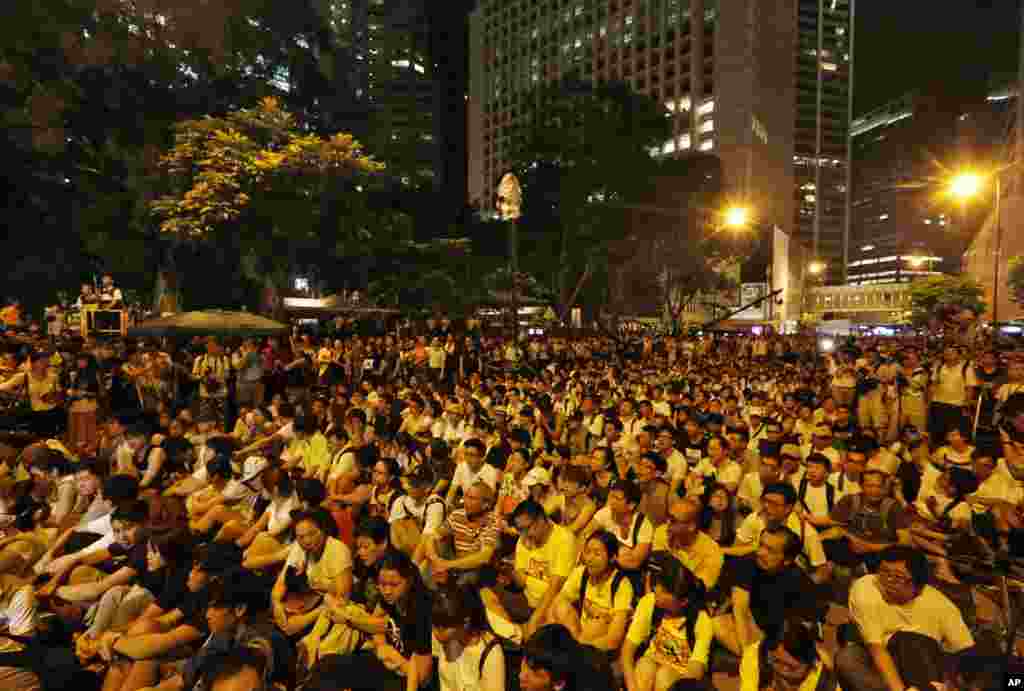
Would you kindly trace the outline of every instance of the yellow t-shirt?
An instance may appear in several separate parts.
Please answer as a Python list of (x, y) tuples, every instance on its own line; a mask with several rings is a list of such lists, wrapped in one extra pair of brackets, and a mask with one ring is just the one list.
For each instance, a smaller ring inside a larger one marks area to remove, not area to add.
[(643, 656), (662, 666), (666, 666), (684, 674), (690, 661), (701, 662), (707, 670), (710, 647), (713, 636), (713, 627), (710, 617), (703, 610), (698, 617), (694, 630), (695, 641), (689, 641), (685, 617), (663, 617), (656, 632), (651, 632), (655, 607), (655, 597), (652, 592), (641, 599), (635, 612), (627, 634), (628, 641), (639, 647), (654, 637)]
[(553, 577), (568, 578), (574, 562), (575, 550), (575, 536), (567, 529), (558, 525), (552, 525), (551, 533), (547, 541), (542, 547), (535, 549), (528, 548), (522, 539), (517, 541), (515, 556), (515, 570), (524, 577), (526, 583), (525, 594), (530, 607), (535, 608), (541, 603)]
[(669, 545), (668, 526), (664, 525), (657, 527), (654, 535), (652, 551), (668, 551), (696, 575), (705, 585), (708, 589), (712, 588), (717, 584), (724, 562), (724, 556), (719, 545), (709, 536), (703, 532), (699, 532), (695, 541), (689, 550), (671, 549)]
[(289, 446), (288, 451), (289, 455), (302, 455), (301, 466), (308, 476), (319, 477), (326, 474), (329, 469), (331, 458), (326, 438), (320, 432), (316, 432), (307, 440), (293, 440)]
[[(748, 645), (744, 650), (740, 667), (740, 691), (760, 691), (759, 669), (760, 642)], [(817, 687), (822, 670), (822, 663), (819, 661), (800, 685), (798, 691), (814, 691)]]
[(328, 593), (346, 571), (352, 569), (353, 565), (350, 549), (344, 543), (334, 537), (328, 537), (322, 553), (318, 561), (312, 562), (298, 543), (294, 543), (290, 549), (286, 563), (286, 567), (295, 567), (299, 573), (305, 573), (311, 589), (323, 593)]
[[(589, 581), (581, 615), (581, 624), (585, 625), (597, 622), (610, 626), (614, 612), (628, 612), (632, 609), (633, 587), (628, 578), (620, 578), (617, 590), (612, 594), (612, 585), (617, 580), (614, 573), (602, 583), (598, 584)], [(585, 566), (579, 566), (574, 569), (562, 589), (561, 596), (574, 605), (578, 602)]]

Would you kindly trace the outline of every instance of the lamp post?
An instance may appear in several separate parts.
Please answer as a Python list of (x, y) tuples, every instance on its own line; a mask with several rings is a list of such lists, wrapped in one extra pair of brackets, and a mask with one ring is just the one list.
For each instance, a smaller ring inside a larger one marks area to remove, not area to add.
[(512, 298), (513, 324), (513, 342), (518, 345), (518, 314), (519, 304), (517, 223), (521, 215), (522, 194), (521, 187), (517, 178), (514, 173), (506, 173), (500, 180), (497, 191), (497, 202), (496, 206), (499, 216), (509, 224), (509, 251)]
[[(1002, 243), (1001, 204), (1001, 174), (1005, 168), (1001, 168), (990, 175), (994, 183), (994, 200), (993, 204), (995, 245), (993, 256), (992, 320), (994, 337), (998, 334), (999, 296), (999, 280)], [(950, 191), (953, 196), (961, 200), (965, 200), (978, 196), (985, 182), (982, 176), (974, 172), (964, 172), (954, 177), (950, 184)]]

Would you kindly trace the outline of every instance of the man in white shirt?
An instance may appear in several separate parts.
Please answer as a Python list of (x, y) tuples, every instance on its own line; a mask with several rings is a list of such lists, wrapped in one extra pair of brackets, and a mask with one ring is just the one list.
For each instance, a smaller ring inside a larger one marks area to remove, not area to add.
[(965, 416), (965, 409), (972, 397), (972, 391), (978, 384), (973, 367), (963, 359), (960, 348), (951, 345), (944, 350), (942, 362), (933, 369), (931, 381), (931, 405), (929, 409), (929, 433), (933, 447), (944, 444), (949, 430), (960, 427)]
[(923, 553), (909, 546), (894, 546), (882, 551), (878, 573), (861, 577), (850, 587), (849, 606), (854, 628), (848, 628), (841, 638), (842, 645), (835, 658), (837, 676), (844, 691), (930, 691), (935, 683), (943, 683), (949, 654), (962, 655), (974, 648), (974, 640), (957, 607), (942, 593), (928, 585), (929, 564)]
[(781, 445), (763, 439), (759, 446), (759, 460), (757, 470), (746, 473), (741, 481), (737, 494), (737, 499), (741, 509), (751, 513), (755, 513), (761, 510), (761, 494), (765, 486), (781, 481), (781, 462), (780, 455)]
[(471, 438), (464, 442), (460, 451), (463, 462), (457, 466), (445, 500), (449, 506), (453, 506), (460, 489), (464, 492), (478, 482), (483, 482), (491, 488), (492, 492), (496, 492), (500, 479), (500, 473), (496, 468), (484, 462), (485, 454), (485, 446), (480, 440)]

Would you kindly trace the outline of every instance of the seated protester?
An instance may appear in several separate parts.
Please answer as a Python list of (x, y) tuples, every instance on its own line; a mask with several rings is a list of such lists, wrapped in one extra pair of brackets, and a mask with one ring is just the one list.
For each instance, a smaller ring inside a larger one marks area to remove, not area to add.
[(738, 527), (742, 520), (736, 507), (735, 498), (724, 485), (713, 483), (703, 492), (704, 502), (704, 509), (701, 516), (701, 529), (707, 533), (721, 548), (734, 546)]
[(797, 487), (805, 471), (802, 465), (803, 455), (798, 444), (786, 443), (781, 446), (780, 457), (780, 474), (783, 480)]
[(910, 506), (916, 501), (925, 479), (929, 474), (937, 471), (931, 464), (930, 451), (926, 437), (917, 433), (914, 429), (911, 433), (905, 430), (904, 437), (899, 455), (900, 463), (895, 474), (895, 481), (893, 489), (893, 496), (899, 500), (903, 506)]
[(911, 537), (912, 543), (934, 556), (943, 556), (947, 554), (947, 545), (957, 533), (969, 533), (973, 527), (972, 523), (973, 513), (967, 500), (978, 488), (977, 478), (968, 470), (957, 467), (951, 467), (940, 474), (936, 482), (930, 485), (920, 494), (914, 507), (917, 519), (911, 525)]
[(330, 464), (325, 483), (331, 495), (343, 495), (351, 493), (357, 486), (360, 475), (359, 452), (366, 444), (365, 434), (366, 424), (366, 415), (361, 409), (351, 409), (346, 413), (344, 429), (335, 430), (340, 447), (332, 454)]
[(838, 687), (834, 673), (822, 660), (818, 651), (817, 627), (794, 620), (786, 620), (774, 635), (745, 647), (740, 666), (740, 691), (837, 691)]
[[(186, 506), (189, 516), (189, 530), (198, 536), (210, 537), (222, 542), (232, 541), (241, 535), (240, 525), (248, 525), (251, 519), (258, 493), (251, 488), (234, 478), (229, 456), (220, 455), (207, 462), (206, 469), (210, 484), (186, 500)], [(230, 531), (225, 531), (221, 526), (233, 525)], [(259, 458), (261, 468), (266, 468), (266, 462)]]
[[(108, 630), (125, 631), (156, 604), (164, 611), (174, 610), (186, 599), (188, 591), (187, 585), (192, 569), (191, 543), (185, 534), (174, 532), (148, 539), (146, 543), (134, 546), (126, 556), (128, 564), (137, 574), (136, 584), (116, 586), (103, 593), (96, 609), (91, 615), (91, 623), (78, 642), (79, 658), (88, 657), (97, 652), (98, 641)], [(110, 548), (115, 555), (121, 550), (118, 544)]]
[(279, 573), (271, 593), (272, 612), (275, 622), (289, 637), (304, 632), (316, 622), (324, 608), (324, 598), (329, 595), (343, 601), (348, 599), (351, 590), (353, 563), (349, 547), (335, 537), (336, 527), (330, 515), (324, 509), (314, 509), (293, 515), (296, 541), (291, 547), (283, 569)]
[(303, 669), (308, 669), (325, 656), (351, 653), (362, 648), (371, 640), (372, 636), (384, 632), (387, 621), (384, 617), (373, 615), (380, 601), (377, 579), (381, 560), (389, 549), (389, 525), (381, 517), (368, 517), (359, 522), (355, 530), (356, 552), (352, 589), (347, 602), (332, 595), (325, 597), (325, 607), (311, 632), (300, 641), (298, 647), (300, 664)]
[(485, 589), (482, 593), (483, 601), (491, 611), (516, 624), (522, 624), (522, 634), (517, 640), (529, 638), (537, 629), (551, 621), (554, 602), (569, 575), (576, 552), (574, 536), (566, 529), (550, 520), (541, 505), (532, 499), (522, 501), (513, 514), (512, 521), (519, 535), (516, 546), (513, 568), (507, 574), (515, 586), (515, 592), (507, 588)]
[(138, 482), (136, 478), (125, 475), (113, 475), (105, 481), (102, 493), (109, 506), (104, 513), (88, 521), (83, 517), (77, 525), (64, 531), (35, 564), (33, 568), (37, 576), (47, 573), (55, 577), (54, 583), (59, 583), (71, 570), (93, 554), (106, 550), (115, 540), (111, 518), (115, 509), (133, 506), (138, 496)]
[(550, 470), (538, 465), (530, 470), (522, 480), (523, 486), (528, 490), (529, 498), (541, 505), (544, 509), (547, 516), (556, 519), (561, 516), (561, 511), (564, 505), (564, 497), (556, 491)]
[(703, 582), (705, 589), (710, 590), (717, 585), (724, 561), (724, 556), (720, 547), (711, 537), (700, 528), (703, 508), (699, 500), (691, 497), (676, 499), (670, 503), (667, 524), (658, 527), (655, 531), (653, 545), (654, 554), (661, 552), (667, 552), (689, 569)]
[(740, 513), (749, 514), (760, 510), (760, 504), (761, 492), (765, 486), (782, 481), (780, 450), (782, 445), (775, 442), (764, 440), (758, 446), (759, 454), (758, 467), (756, 471), (746, 473), (740, 483), (737, 493), (737, 502)]
[(479, 569), (490, 564), (497, 548), (498, 538), (497, 524), (493, 509), (494, 498), (493, 489), (484, 481), (480, 479), (465, 492), (462, 508), (451, 511), (432, 539), (424, 541), (424, 552), (427, 559), (426, 570), (430, 588), (453, 577), (460, 582), (476, 582), (479, 578)]
[(391, 544), (397, 549), (410, 555), (418, 565), (422, 563), (425, 552), (424, 542), (432, 539), (445, 521), (447, 510), (443, 498), (431, 492), (436, 483), (434, 474), (429, 466), (421, 466), (407, 477), (405, 493), (399, 496), (394, 503), (389, 519), (390, 526)]
[(973, 648), (974, 640), (957, 607), (942, 593), (929, 585), (929, 569), (926, 557), (912, 547), (899, 545), (881, 551), (878, 572), (861, 577), (851, 585), (849, 600), (850, 615), (855, 627), (837, 653), (835, 661), (838, 680), (844, 691), (873, 691), (877, 689), (932, 689), (932, 682), (944, 682), (948, 654), (961, 654)]
[(231, 578), (212, 587), (205, 615), (209, 635), (195, 654), (176, 666), (178, 671), (160, 682), (155, 688), (171, 690), (213, 691), (209, 683), (217, 674), (210, 675), (210, 665), (234, 650), (244, 648), (256, 651), (265, 663), (257, 688), (270, 688), (271, 680), (286, 673), (284, 669), (277, 669), (282, 662), (276, 659), (275, 652), (279, 647), (275, 642), (276, 635), (272, 625), (259, 609), (258, 602), (262, 594), (248, 582), (243, 572), (238, 572)]
[(370, 645), (349, 655), (330, 655), (322, 658), (311, 668), (309, 678), (304, 687), (306, 691), (331, 691), (342, 688), (352, 691), (409, 691), (426, 687), (431, 680), (433, 669), (432, 647), (431, 597), (420, 577), (419, 571), (409, 556), (391, 549), (381, 560), (378, 571), (377, 585), (381, 598), (372, 614), (385, 620), (382, 631), (374, 635)]
[(237, 451), (233, 440), (229, 437), (222, 435), (213, 435), (203, 440), (202, 444), (194, 445), (195, 457), (194, 467), (191, 474), (181, 478), (161, 493), (165, 496), (189, 497), (208, 486), (210, 481), (205, 464), (217, 456), (226, 456), (230, 457), (234, 455), (241, 457), (241, 452)]
[(22, 454), (23, 462), (33, 483), (32, 491), (49, 504), (50, 514), (47, 523), (53, 526), (59, 525), (70, 516), (78, 500), (78, 484), (75, 473), (75, 466), (59, 451), (41, 445), (25, 449)]
[(581, 555), (582, 565), (574, 568), (565, 583), (555, 603), (553, 614), (555, 622), (564, 626), (578, 643), (612, 653), (619, 649), (625, 636), (635, 598), (632, 584), (618, 568), (617, 560), (621, 545), (615, 536), (604, 530), (597, 530), (586, 539)]
[[(707, 442), (707, 455), (695, 469), (692, 473), (702, 478), (704, 483), (715, 482), (726, 487), (731, 495), (736, 495), (743, 474), (743, 470), (740, 464), (730, 458), (726, 441), (720, 436), (712, 436)], [(692, 490), (689, 485), (686, 490)]]
[(115, 450), (111, 459), (111, 469), (112, 473), (129, 475), (141, 479), (142, 471), (140, 467), (145, 460), (142, 456), (148, 452), (148, 429), (140, 424), (134, 424), (126, 430), (124, 440)]
[(596, 447), (591, 454), (589, 467), (592, 474), (591, 491), (591, 496), (597, 505), (603, 507), (607, 501), (611, 487), (618, 478), (618, 471), (612, 450), (607, 447)]
[[(144, 502), (138, 500), (127, 506), (118, 508), (111, 517), (115, 540), (106, 549), (93, 553), (86, 557), (70, 576), (77, 585), (59, 585), (53, 593), (64, 602), (91, 606), (88, 618), (94, 625), (93, 633), (97, 636), (109, 627), (117, 610), (123, 607), (139, 615), (153, 600), (153, 596), (142, 589), (128, 587), (146, 575), (148, 559), (148, 536), (145, 530), (148, 508)], [(47, 590), (60, 581), (60, 574), (52, 580)]]
[(896, 544), (911, 545), (910, 528), (910, 515), (896, 500), (888, 496), (889, 477), (877, 469), (863, 472), (861, 491), (855, 494), (844, 496), (836, 505), (829, 517), (833, 527), (826, 530), (823, 536), (823, 544), (830, 561), (849, 568), (856, 568), (862, 563), (872, 572), (878, 566), (878, 554), (888, 547)]
[(668, 505), (668, 499), (670, 495), (670, 485), (663, 477), (667, 471), (667, 463), (663, 457), (655, 452), (651, 451), (643, 454), (635, 463), (636, 481), (643, 492), (639, 508), (642, 514), (648, 517), (655, 527), (663, 525), (666, 521)]
[(762, 493), (762, 510), (746, 517), (738, 530), (735, 545), (723, 549), (724, 554), (736, 557), (746, 556), (757, 551), (760, 537), (766, 528), (783, 526), (788, 528), (800, 537), (801, 549), (796, 564), (806, 571), (815, 583), (821, 584), (831, 580), (831, 571), (817, 529), (812, 525), (802, 519), (796, 511), (797, 491), (788, 483), (777, 483), (767, 486)]
[(541, 628), (524, 646), (522, 663), (520, 667), (519, 684), (520, 691), (586, 691), (615, 688), (615, 683), (606, 665), (601, 665), (602, 660), (589, 654), (589, 650), (576, 642), (564, 626), (553, 624)]
[(301, 502), (295, 491), (291, 478), (284, 470), (278, 467), (267, 467), (260, 476), (261, 484), (270, 497), (269, 503), (260, 516), (234, 543), (245, 551), (243, 565), (248, 569), (254, 570), (265, 568), (284, 561), (287, 557), (287, 552), (292, 542), (293, 512), (299, 510)]
[(643, 583), (642, 570), (651, 551), (651, 546), (653, 542), (654, 528), (650, 521), (638, 510), (642, 494), (638, 485), (628, 480), (618, 480), (613, 485), (609, 494), (607, 505), (595, 513), (588, 531), (606, 530), (614, 535), (620, 543), (617, 561), (619, 567), (630, 579), (636, 592), (641, 591)]
[(431, 617), (433, 630), (432, 645), (433, 658), (437, 661), (439, 686), (439, 691), (506, 691), (506, 662), (500, 639), (491, 631), (486, 612), (478, 590), (467, 587), (455, 589), (443, 589), (434, 596)]
[(326, 438), (317, 426), (315, 419), (307, 415), (295, 418), (292, 426), (293, 436), (286, 448), (280, 456), (285, 470), (301, 472), (303, 476), (316, 478), (325, 481), (330, 470), (331, 457)]
[(7, 691), (39, 691), (43, 686), (42, 674), (30, 667), (23, 658), (14, 664), (2, 659), (9, 655), (17, 657), (28, 652), (29, 647), (42, 645), (39, 635), (41, 629), (37, 598), (31, 585), (18, 585), (11, 583), (0, 584), (0, 616), (5, 620), (4, 633), (16, 636), (23, 640), (15, 640), (0, 632), (0, 687)]
[(508, 455), (505, 467), (498, 490), (495, 510), (498, 515), (499, 526), (503, 532), (514, 534), (511, 525), (511, 516), (515, 509), (521, 502), (530, 497), (530, 492), (524, 482), (531, 469), (528, 450), (518, 449)]
[(361, 514), (365, 516), (376, 516), (388, 520), (398, 500), (403, 494), (401, 483), (401, 468), (395, 459), (380, 459), (374, 464), (372, 474), (372, 482), (365, 502), (361, 503), (362, 510)]
[(500, 473), (498, 469), (484, 462), (485, 454), (484, 444), (479, 439), (471, 438), (464, 442), (458, 451), (459, 463), (455, 469), (446, 497), (446, 501), (450, 507), (454, 507), (459, 493), (465, 494), (469, 488), (478, 482), (484, 482), (491, 489), (492, 493), (496, 493), (499, 485)]
[(837, 488), (828, 479), (831, 469), (830, 459), (822, 454), (813, 453), (807, 458), (804, 472), (797, 485), (797, 506), (795, 510), (799, 517), (817, 528), (827, 528), (830, 524), (829, 515), (839, 498)]
[(806, 621), (818, 622), (820, 607), (817, 589), (806, 574), (795, 564), (802, 551), (801, 537), (788, 528), (779, 526), (766, 528), (761, 535), (756, 553), (737, 560), (730, 572), (730, 598), (733, 611), (714, 617), (715, 639), (735, 655), (740, 655), (747, 646), (776, 632), (786, 618), (794, 616)]
[(833, 468), (840, 468), (842, 461), (842, 455), (833, 445), (833, 441), (834, 437), (831, 424), (820, 424), (814, 428), (811, 445), (804, 449), (804, 458), (808, 457), (811, 453), (818, 453), (824, 455), (829, 459), (830, 463)]
[(30, 584), (36, 578), (32, 567), (37, 564), (57, 537), (58, 529), (48, 525), (49, 507), (43, 503), (31, 502), (27, 504), (18, 504), (12, 510), (13, 521), (8, 529), (11, 534), (7, 537), (0, 539), (0, 582), (10, 585)]
[[(684, 482), (689, 471), (689, 465), (686, 456), (676, 448), (675, 432), (671, 426), (666, 425), (659, 428), (655, 434), (654, 445), (655, 450), (665, 459), (667, 468), (666, 474), (670, 484), (671, 493), (675, 494)], [(698, 462), (700, 452), (698, 451)]]
[(201, 691), (235, 691), (262, 688), (270, 681), (266, 673), (267, 660), (259, 648), (246, 646), (234, 646), (221, 655), (209, 659), (204, 665), (194, 687)]
[(862, 437), (852, 441), (846, 454), (841, 464), (833, 464), (833, 468), (838, 468), (830, 474), (829, 481), (836, 489), (836, 495), (838, 499), (861, 492), (861, 474), (867, 469), (867, 458), (873, 449), (873, 441)]
[(688, 689), (711, 689), (708, 660), (713, 636), (713, 624), (705, 608), (705, 591), (703, 583), (676, 558), (663, 553), (662, 557), (652, 561), (650, 581), (651, 591), (640, 600), (632, 619), (620, 656), (627, 691), (684, 691)]
[(939, 447), (932, 455), (932, 463), (940, 469), (944, 469), (950, 466), (970, 467), (972, 454), (975, 447), (969, 443), (968, 433), (965, 428), (958, 426), (949, 430), (946, 435), (945, 445)]
[(558, 480), (558, 486), (561, 494), (564, 498), (564, 505), (559, 518), (559, 524), (568, 529), (576, 539), (581, 538), (594, 515), (598, 509), (598, 505), (590, 495), (590, 473), (586, 467), (575, 465), (570, 465), (563, 469)]

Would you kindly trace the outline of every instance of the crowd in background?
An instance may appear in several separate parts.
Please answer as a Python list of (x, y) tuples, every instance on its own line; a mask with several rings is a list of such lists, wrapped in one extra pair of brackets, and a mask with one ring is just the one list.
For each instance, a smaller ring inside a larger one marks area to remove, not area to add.
[(848, 339), (823, 352), (815, 336), (612, 337), (499, 339), (451, 331), (447, 321), (423, 336), (321, 337), (297, 331), (267, 338), (161, 340), (9, 338), (1, 366), (0, 523), (0, 687), (23, 690), (85, 683), (109, 691), (254, 688), (456, 690), (624, 688), (630, 691), (705, 689), (737, 676), (740, 689), (882, 691), (989, 688), (1000, 675), (973, 600), (976, 572), (1020, 556), (1024, 546), (1024, 361), (1014, 352), (924, 338)]

